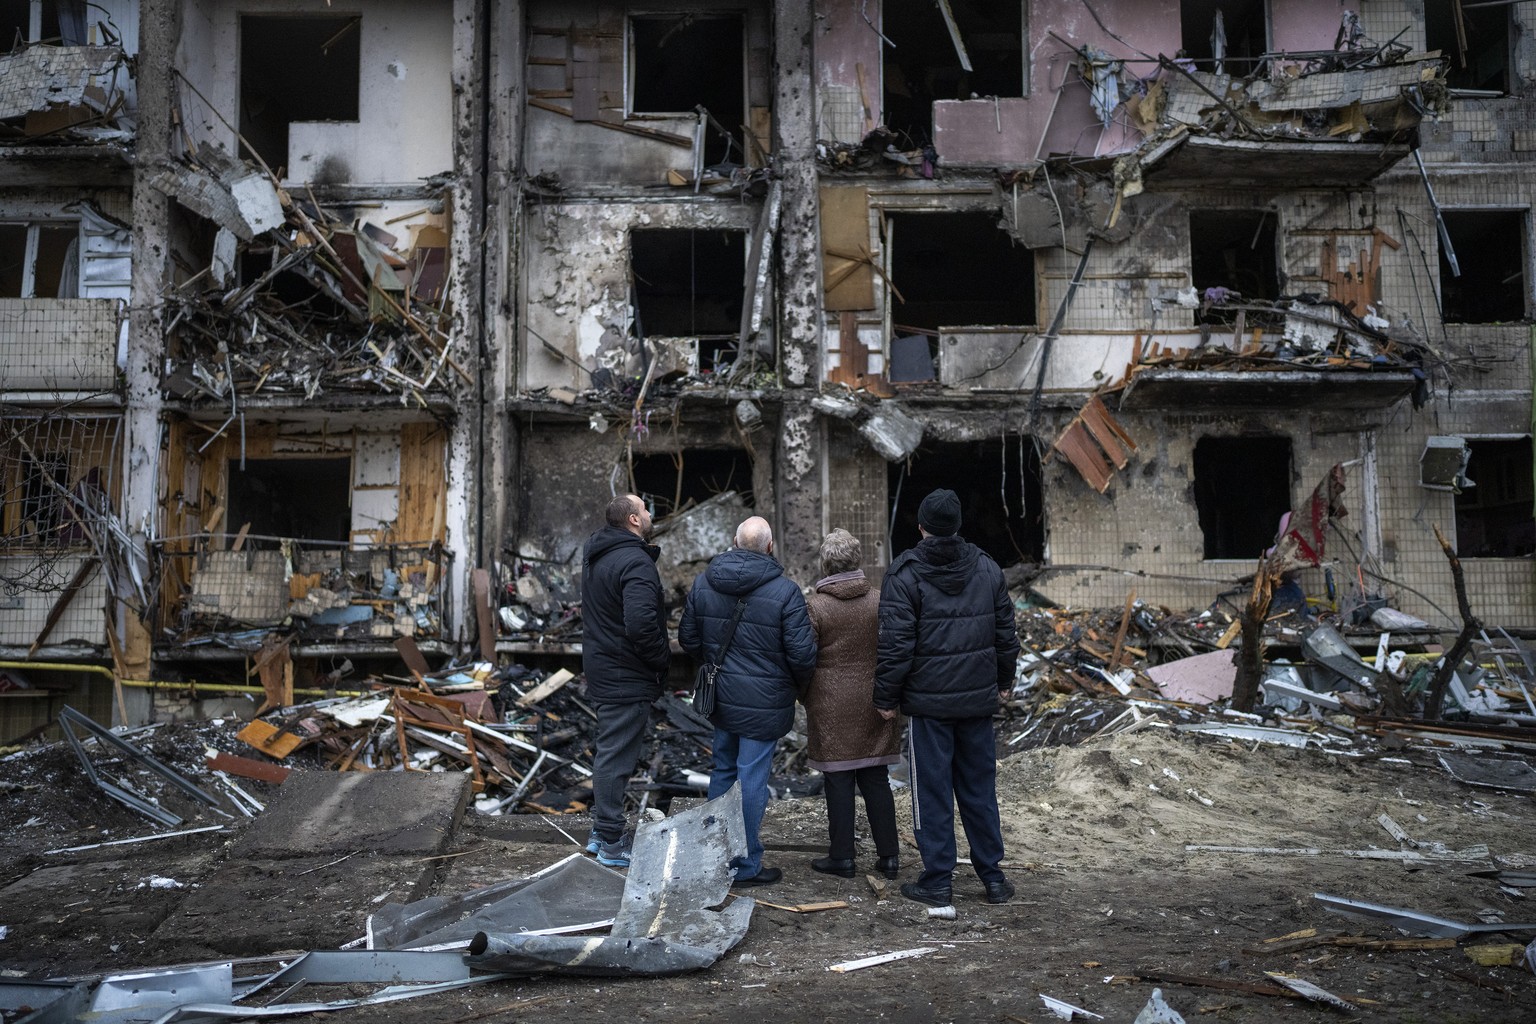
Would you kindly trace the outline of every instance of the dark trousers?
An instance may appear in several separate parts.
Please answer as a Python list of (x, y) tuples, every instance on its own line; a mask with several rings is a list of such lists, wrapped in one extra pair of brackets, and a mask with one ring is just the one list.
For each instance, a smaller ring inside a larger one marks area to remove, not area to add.
[(857, 769), (824, 773), (824, 794), (827, 808), (829, 835), (829, 855), (832, 859), (849, 860), (854, 858), (855, 786), (863, 797), (877, 856), (882, 857), (896, 856), (899, 852), (894, 800), (890, 787), (887, 766), (877, 765)]
[(913, 716), (910, 720), (909, 744), (915, 838), (925, 867), (918, 884), (930, 888), (949, 889), (957, 861), (954, 810), (957, 803), (969, 844), (969, 853), (975, 873), (985, 884), (1005, 880), (1000, 866), (1004, 853), (996, 794), (995, 736), (991, 716), (956, 720), (943, 720)]
[(611, 843), (620, 840), (626, 831), (625, 799), (630, 777), (634, 771), (641, 752), (650, 718), (650, 703), (642, 702), (620, 704), (603, 703), (596, 705), (597, 723), (592, 781), (593, 791), (592, 817), (594, 829), (603, 841)]

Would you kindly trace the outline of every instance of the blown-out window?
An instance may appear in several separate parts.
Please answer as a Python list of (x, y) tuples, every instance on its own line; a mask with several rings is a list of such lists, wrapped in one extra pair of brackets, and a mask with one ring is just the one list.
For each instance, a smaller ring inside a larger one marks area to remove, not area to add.
[(78, 296), (79, 274), (79, 226), (77, 222), (39, 222), (35, 223), (0, 223), (0, 298), (72, 298)]

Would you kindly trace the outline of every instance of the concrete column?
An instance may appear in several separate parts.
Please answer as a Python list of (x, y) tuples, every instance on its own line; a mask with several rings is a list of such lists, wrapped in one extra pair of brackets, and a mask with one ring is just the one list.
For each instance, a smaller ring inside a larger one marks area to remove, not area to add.
[(773, 145), (774, 165), (784, 188), (780, 225), (777, 330), (783, 403), (782, 424), (776, 455), (778, 553), (791, 574), (804, 583), (813, 579), (821, 531), (823, 500), (820, 465), (825, 456), (823, 436), (809, 402), (818, 393), (821, 375), (821, 315), (818, 181), (815, 163), (814, 0), (792, 0), (775, 5)]
[[(160, 163), (172, 157), (173, 68), (181, 29), (180, 6), (177, 0), (141, 0), (139, 12), (140, 21), (136, 84), (139, 105), (132, 199), (133, 237), (130, 303), (125, 374), (127, 408), (124, 427), (121, 515), (147, 571), (150, 540), (157, 534), (161, 439), (161, 369), (164, 347), (160, 294), (170, 279), (170, 200), (146, 182)], [(114, 625), (121, 643), (123, 665), (119, 668), (131, 677), (151, 678), (151, 635), (134, 609), (120, 604)]]

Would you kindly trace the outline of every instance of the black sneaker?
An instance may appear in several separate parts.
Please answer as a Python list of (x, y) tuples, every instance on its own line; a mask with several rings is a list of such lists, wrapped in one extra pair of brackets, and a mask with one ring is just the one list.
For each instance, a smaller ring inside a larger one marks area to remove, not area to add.
[(769, 885), (779, 882), (783, 876), (782, 869), (762, 867), (756, 875), (745, 878), (738, 878), (733, 882), (733, 887), (747, 887)]
[(834, 875), (846, 878), (852, 878), (856, 875), (855, 863), (853, 859), (837, 859), (829, 857), (814, 859), (811, 863), (813, 870), (820, 873)]
[(985, 883), (985, 898), (987, 903), (997, 905), (1006, 904), (1015, 894), (1016, 890), (1014, 884), (1006, 878), (997, 882)]
[(928, 888), (915, 883), (903, 883), (900, 888), (902, 895), (908, 899), (934, 907), (946, 907), (952, 905), (952, 893), (950, 888)]

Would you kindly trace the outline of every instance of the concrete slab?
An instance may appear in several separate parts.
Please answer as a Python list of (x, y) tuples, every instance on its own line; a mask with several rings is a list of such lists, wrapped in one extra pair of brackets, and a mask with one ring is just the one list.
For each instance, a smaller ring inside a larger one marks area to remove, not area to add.
[(365, 851), (377, 855), (431, 855), (445, 852), (472, 790), (469, 776), (458, 773), (380, 772), (368, 773), (296, 772), (288, 777), (254, 828), (248, 829), (231, 850), (232, 858), (256, 860), (337, 856)]
[(335, 948), (364, 934), (368, 914), (382, 901), (408, 903), (428, 895), (440, 861), (423, 861), (422, 857), (370, 856), (365, 852), (340, 861), (332, 855), (304, 858), (228, 860), (181, 903), (154, 933), (153, 943), (175, 951), (173, 959), (189, 961), (224, 956), (259, 956), (283, 950)]

